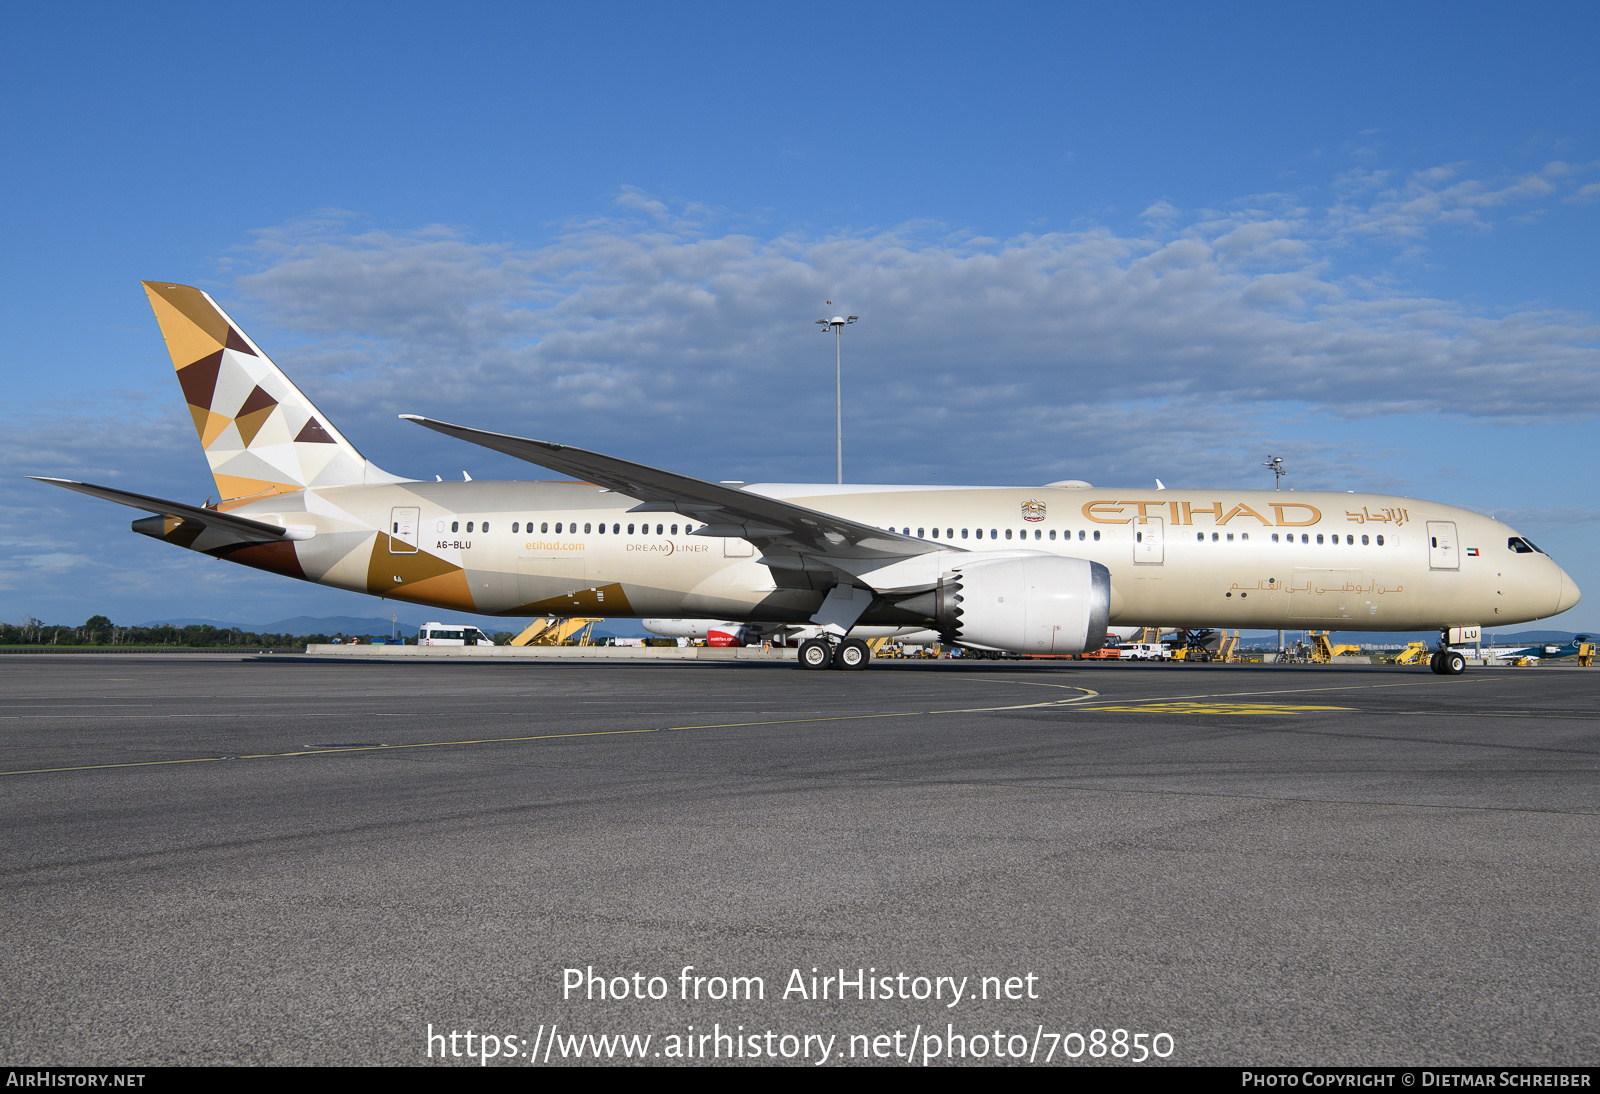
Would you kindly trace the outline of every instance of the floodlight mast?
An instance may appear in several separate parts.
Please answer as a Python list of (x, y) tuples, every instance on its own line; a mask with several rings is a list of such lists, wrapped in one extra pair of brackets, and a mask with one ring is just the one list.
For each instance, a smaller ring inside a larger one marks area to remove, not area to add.
[(1275, 490), (1281, 490), (1281, 479), (1288, 473), (1283, 466), (1283, 461), (1281, 457), (1269, 456), (1268, 460), (1262, 465), (1273, 471), (1276, 477), (1275, 482)]
[[(842, 326), (855, 323), (859, 317), (855, 315), (844, 316), (832, 315), (831, 317), (815, 321), (826, 334), (831, 327), (836, 337), (836, 482), (842, 485), (842, 372), (840, 331)], [(832, 302), (826, 301), (831, 312)]]
[[(1269, 455), (1268, 460), (1262, 465), (1273, 471), (1275, 475), (1275, 490), (1281, 490), (1281, 478), (1288, 473), (1284, 468), (1282, 458)], [(1285, 647), (1285, 632), (1281, 628), (1277, 633), (1277, 644), (1280, 661)]]

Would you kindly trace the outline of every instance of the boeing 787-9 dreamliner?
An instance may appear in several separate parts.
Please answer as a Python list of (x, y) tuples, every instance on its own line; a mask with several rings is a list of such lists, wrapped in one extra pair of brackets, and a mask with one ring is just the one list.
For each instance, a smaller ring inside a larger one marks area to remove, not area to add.
[(418, 481), (385, 472), (366, 460), (204, 292), (186, 285), (144, 283), (216, 483), (218, 502), (197, 507), (65, 479), (41, 480), (147, 512), (132, 530), (185, 548), (302, 580), (451, 611), (506, 616), (562, 615), (695, 618), (819, 627), (797, 654), (801, 667), (860, 669), (870, 661), (855, 628), (927, 628), (955, 646), (1028, 654), (1079, 653), (1101, 647), (1111, 626), (1441, 630), (1433, 671), (1455, 675), (1466, 667), (1458, 646), (1486, 624), (1499, 628), (1560, 613), (1579, 602), (1579, 588), (1559, 566), (1511, 527), (1469, 510), (1407, 498), (1354, 493), (1098, 488), (1073, 480), (1033, 488), (714, 483), (570, 446), (405, 415), (413, 423), (572, 477), (575, 481)]

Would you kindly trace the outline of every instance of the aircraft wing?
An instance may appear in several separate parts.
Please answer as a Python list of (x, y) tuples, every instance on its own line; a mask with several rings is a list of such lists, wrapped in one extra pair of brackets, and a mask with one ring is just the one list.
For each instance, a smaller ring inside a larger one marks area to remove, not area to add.
[[(566, 445), (485, 431), (410, 415), (400, 417), (452, 437), (468, 441), (580, 479), (642, 502), (630, 512), (677, 512), (706, 523), (691, 535), (746, 538), (761, 549), (762, 562), (775, 570), (826, 571), (847, 574), (859, 568), (862, 561), (898, 559), (952, 549), (951, 545), (935, 544), (725, 485), (697, 479)], [(830, 562), (845, 564), (837, 569)]]
[(94, 497), (119, 503), (139, 510), (189, 523), (196, 523), (239, 542), (264, 542), (297, 538), (295, 533), (283, 527), (231, 515), (204, 508), (76, 481), (57, 478), (30, 476), (33, 480), (58, 486)]

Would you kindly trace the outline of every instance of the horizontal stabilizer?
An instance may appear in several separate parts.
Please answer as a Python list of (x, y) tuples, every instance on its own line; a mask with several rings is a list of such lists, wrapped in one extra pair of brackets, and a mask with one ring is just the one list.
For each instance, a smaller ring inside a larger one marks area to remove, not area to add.
[(33, 480), (58, 486), (94, 497), (114, 502), (150, 513), (190, 523), (198, 523), (213, 531), (225, 533), (249, 543), (306, 538), (300, 529), (290, 529), (204, 508), (76, 481), (57, 478), (30, 476)]

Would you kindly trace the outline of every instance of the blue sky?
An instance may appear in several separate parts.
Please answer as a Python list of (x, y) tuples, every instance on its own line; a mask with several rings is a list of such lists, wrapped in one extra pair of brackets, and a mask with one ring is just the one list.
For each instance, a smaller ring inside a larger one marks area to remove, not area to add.
[(1356, 5), (1300, 10), (1281, 5), (661, 6), (270, 6), (6, 10), (0, 42), (0, 194), (0, 372), (6, 381), (0, 454), (0, 617), (202, 616), (261, 622), (297, 614), (372, 614), (377, 602), (223, 566), (132, 535), (121, 510), (22, 481), (24, 474), (65, 475), (198, 502), (212, 487), (138, 281), (149, 276), (201, 285), (214, 294), (371, 458), (403, 475), (527, 476), (526, 468), (395, 421), (410, 411), (592, 447), (713, 478), (825, 480), (832, 476), (831, 349), (810, 324), (830, 298), (864, 318), (847, 333), (846, 474), (856, 481), (1026, 483), (1062, 478), (1178, 485), (1267, 485), (1266, 454), (1284, 455), (1300, 488), (1378, 489), (1497, 511), (1550, 551), (1592, 595), (1553, 626), (1600, 626), (1600, 495), (1592, 471), (1600, 393), (1600, 143), (1593, 5)]

